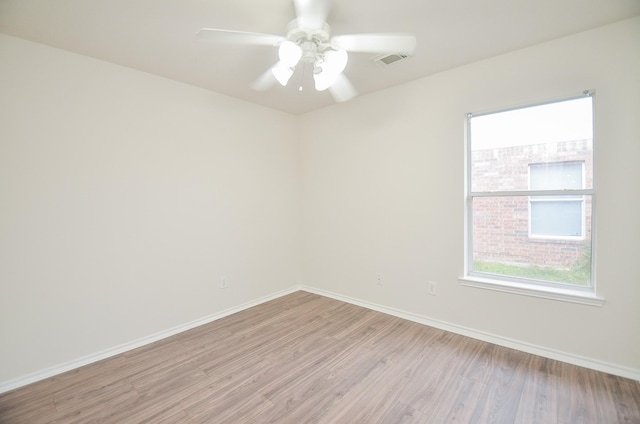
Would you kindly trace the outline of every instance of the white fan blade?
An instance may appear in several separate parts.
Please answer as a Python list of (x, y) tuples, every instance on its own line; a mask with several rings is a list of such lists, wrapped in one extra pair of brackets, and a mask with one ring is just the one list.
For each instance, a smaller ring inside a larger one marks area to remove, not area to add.
[(272, 70), (277, 64), (269, 68), (254, 81), (251, 86), (252, 89), (258, 91), (265, 91), (271, 88), (277, 84), (277, 80)]
[(381, 33), (377, 34), (359, 34), (335, 36), (331, 38), (331, 44), (334, 49), (340, 49), (352, 52), (392, 53), (399, 53), (412, 54), (415, 50), (417, 43), (415, 36), (410, 34), (392, 33)]
[(259, 33), (248, 32), (206, 28), (201, 28), (197, 34), (200, 38), (207, 39), (226, 44), (239, 44), (254, 45), (277, 46), (287, 39), (283, 36)]
[(330, 92), (336, 102), (345, 102), (351, 99), (357, 95), (357, 91), (346, 76), (342, 73), (338, 75), (338, 76), (334, 84), (329, 87)]
[(294, 0), (294, 4), (297, 18), (301, 27), (307, 29), (318, 29), (322, 28), (328, 17), (331, 5), (331, 0)]

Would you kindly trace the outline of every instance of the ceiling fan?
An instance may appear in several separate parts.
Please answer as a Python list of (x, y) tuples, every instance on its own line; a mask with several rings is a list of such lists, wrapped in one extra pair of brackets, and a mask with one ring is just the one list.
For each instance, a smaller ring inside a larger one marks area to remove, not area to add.
[(242, 44), (278, 47), (279, 61), (254, 81), (252, 88), (259, 91), (269, 89), (278, 82), (285, 87), (299, 63), (312, 65), (313, 69), (313, 77), (316, 90), (321, 91), (328, 89), (337, 102), (347, 101), (357, 95), (357, 91), (343, 72), (348, 62), (348, 52), (393, 53), (411, 55), (416, 47), (416, 37), (410, 34), (391, 33), (357, 34), (330, 36), (330, 28), (326, 22), (331, 4), (331, 0), (293, 0), (297, 18), (288, 23), (286, 36), (208, 28), (201, 28), (198, 33), (199, 37), (227, 44)]

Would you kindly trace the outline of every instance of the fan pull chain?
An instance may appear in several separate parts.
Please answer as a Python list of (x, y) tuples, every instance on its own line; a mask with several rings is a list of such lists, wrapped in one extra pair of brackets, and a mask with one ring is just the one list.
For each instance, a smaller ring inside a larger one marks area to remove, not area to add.
[(305, 73), (306, 63), (303, 63), (302, 70), (301, 78), (300, 81), (300, 85), (298, 91), (302, 92), (303, 90), (304, 75)]

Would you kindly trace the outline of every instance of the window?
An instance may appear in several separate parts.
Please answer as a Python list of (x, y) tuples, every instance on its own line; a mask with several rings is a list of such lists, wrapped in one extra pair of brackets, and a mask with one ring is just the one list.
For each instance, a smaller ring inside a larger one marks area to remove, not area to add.
[[(551, 238), (555, 237), (574, 238), (584, 238), (584, 195), (557, 195), (555, 196), (529, 196), (529, 236)], [(550, 190), (583, 189), (584, 160), (579, 162), (566, 162), (535, 164), (529, 165), (529, 190)]]
[(504, 291), (504, 287), (524, 290), (537, 296), (539, 292), (554, 293), (567, 293), (581, 297), (595, 297), (592, 274), (593, 170), (593, 96), (586, 91), (583, 97), (492, 113), (467, 115), (467, 223), (465, 283), (481, 282), (480, 286), (492, 285)]

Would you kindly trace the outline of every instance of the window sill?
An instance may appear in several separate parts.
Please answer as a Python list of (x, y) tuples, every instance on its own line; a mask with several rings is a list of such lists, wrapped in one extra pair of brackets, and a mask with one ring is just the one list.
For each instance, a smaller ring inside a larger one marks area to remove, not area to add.
[(466, 276), (458, 279), (461, 285), (465, 286), (529, 296), (560, 301), (583, 304), (593, 306), (604, 306), (605, 299), (597, 296), (593, 293), (586, 292), (578, 290), (550, 287), (543, 287), (531, 284), (517, 282), (499, 281), (487, 278), (472, 276)]

